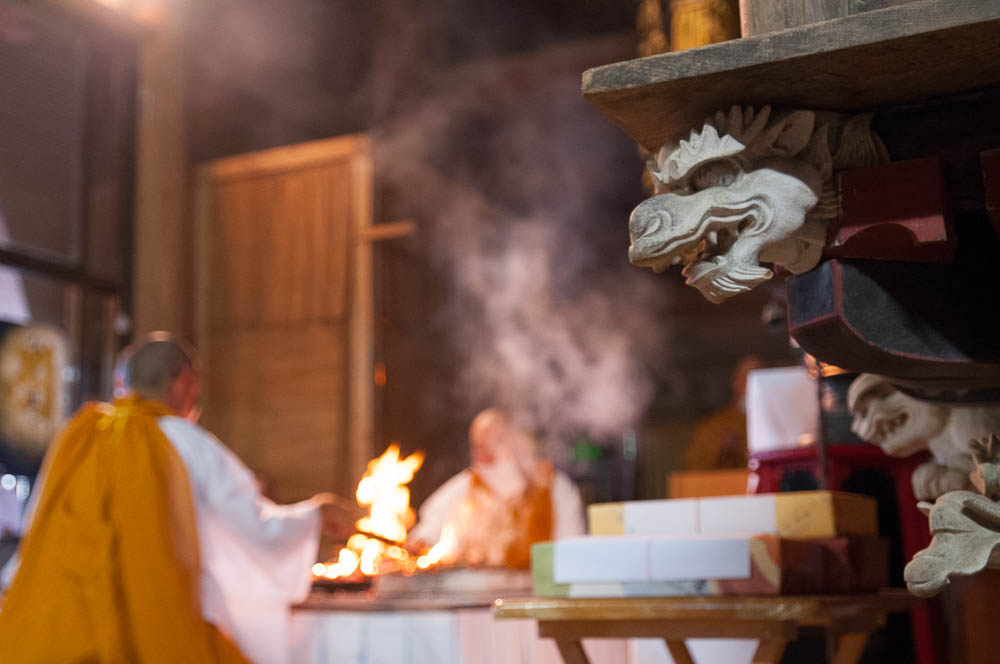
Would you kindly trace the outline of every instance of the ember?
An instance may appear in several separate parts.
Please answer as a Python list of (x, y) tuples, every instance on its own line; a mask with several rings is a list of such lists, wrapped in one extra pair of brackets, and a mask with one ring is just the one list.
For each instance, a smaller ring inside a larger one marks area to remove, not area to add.
[(356, 498), (359, 505), (368, 508), (368, 514), (355, 523), (358, 531), (348, 539), (345, 547), (341, 548), (335, 560), (313, 565), (314, 577), (334, 580), (362, 576), (371, 576), (398, 571), (408, 574), (429, 568), (441, 562), (454, 547), (456, 541), (453, 532), (446, 530), (438, 543), (423, 555), (415, 556), (405, 546), (407, 531), (415, 522), (415, 515), (409, 504), (410, 494), (407, 486), (423, 463), (424, 457), (420, 451), (401, 459), (399, 445), (391, 444), (382, 455), (371, 461), (356, 490)]

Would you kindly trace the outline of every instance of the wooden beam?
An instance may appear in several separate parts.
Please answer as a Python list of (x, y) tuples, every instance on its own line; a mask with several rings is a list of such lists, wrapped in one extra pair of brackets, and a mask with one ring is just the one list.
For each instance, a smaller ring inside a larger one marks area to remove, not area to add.
[(1000, 2), (976, 0), (923, 0), (913, 3), (688, 50), (625, 61), (588, 70), (583, 75), (583, 94), (607, 117), (646, 148), (653, 150), (703, 122), (705, 118), (736, 103), (848, 111), (872, 109), (1000, 85)]
[(416, 222), (408, 220), (407, 221), (389, 222), (376, 224), (360, 230), (357, 234), (358, 239), (363, 242), (374, 242), (411, 236), (416, 233), (417, 227)]
[(219, 180), (245, 177), (247, 172), (253, 172), (259, 175), (271, 175), (306, 168), (312, 164), (319, 165), (341, 158), (348, 158), (357, 153), (370, 151), (370, 138), (363, 134), (341, 136), (288, 146), (284, 146), (218, 159), (202, 164), (198, 168), (198, 177), (210, 177)]
[(79, 266), (45, 258), (34, 254), (15, 249), (0, 247), (0, 264), (6, 265), (51, 276), (99, 291), (118, 295), (121, 289), (121, 284), (116, 280), (100, 278), (91, 274)]

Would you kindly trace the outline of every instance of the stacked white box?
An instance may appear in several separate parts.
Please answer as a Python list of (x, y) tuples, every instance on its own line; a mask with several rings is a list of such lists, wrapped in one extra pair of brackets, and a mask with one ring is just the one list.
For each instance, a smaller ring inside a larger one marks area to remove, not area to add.
[(626, 536), (592, 537), (563, 538), (553, 544), (553, 582), (558, 583), (620, 583), (670, 581), (715, 578), (747, 578), (750, 574), (750, 537), (670, 537)]
[(750, 553), (750, 537), (717, 537), (667, 538), (657, 537), (648, 539), (649, 557), (649, 581), (674, 581), (698, 579), (737, 579), (748, 578), (751, 572)]
[(553, 578), (556, 583), (589, 582), (637, 582), (650, 580), (649, 573), (650, 566), (648, 538), (625, 536), (612, 536), (608, 537), (576, 537), (555, 541), (553, 563)]
[(744, 533), (749, 534), (776, 534), (778, 529), (775, 494), (763, 494), (754, 496), (744, 496), (709, 498), (699, 499), (697, 508), (698, 514), (699, 532), (704, 535), (724, 535)]
[(698, 534), (699, 530), (698, 500), (690, 499), (631, 501), (624, 504), (623, 510), (626, 535), (670, 535), (681, 536)]

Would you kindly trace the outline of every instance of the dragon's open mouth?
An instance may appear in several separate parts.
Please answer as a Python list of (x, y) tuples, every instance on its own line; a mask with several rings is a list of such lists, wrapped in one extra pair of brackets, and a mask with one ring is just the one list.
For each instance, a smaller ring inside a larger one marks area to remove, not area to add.
[[(702, 228), (688, 238), (676, 243), (666, 253), (658, 253), (647, 248), (633, 250), (632, 263), (641, 267), (649, 267), (659, 273), (673, 265), (682, 265), (687, 266), (702, 261), (721, 264), (724, 256), (736, 243), (739, 233), (745, 230), (752, 222), (748, 217), (734, 225), (731, 221), (711, 220)], [(635, 241), (633, 247), (641, 247), (640, 241)]]
[[(706, 201), (697, 194), (682, 196), (666, 194), (648, 200), (635, 209), (630, 220), (631, 244), (628, 257), (633, 264), (660, 272), (673, 265), (682, 265), (687, 284), (696, 287), (710, 301), (719, 303), (732, 296), (750, 290), (773, 276), (773, 272), (760, 264), (762, 250), (786, 238), (774, 237), (777, 212), (771, 199), (764, 195), (723, 201)], [(802, 222), (793, 212), (780, 219)], [(699, 212), (696, 223), (688, 225), (683, 221), (692, 217)]]

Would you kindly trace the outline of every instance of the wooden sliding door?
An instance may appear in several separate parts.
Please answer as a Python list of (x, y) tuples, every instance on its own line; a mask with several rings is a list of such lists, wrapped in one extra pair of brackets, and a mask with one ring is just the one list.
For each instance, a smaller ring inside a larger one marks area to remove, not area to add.
[(204, 361), (204, 424), (221, 438), (259, 475), (269, 496), (281, 502), (301, 499), (318, 491), (333, 490), (350, 497), (371, 452), (372, 403), (371, 388), (371, 246), (362, 238), (371, 221), (371, 161), (368, 137), (346, 136), (217, 160), (199, 168), (197, 187), (197, 342)]

